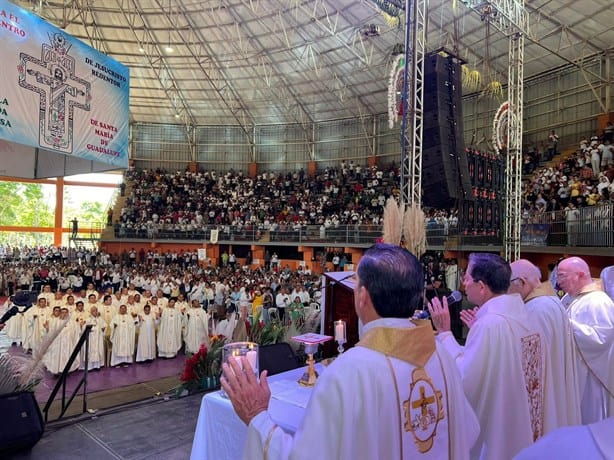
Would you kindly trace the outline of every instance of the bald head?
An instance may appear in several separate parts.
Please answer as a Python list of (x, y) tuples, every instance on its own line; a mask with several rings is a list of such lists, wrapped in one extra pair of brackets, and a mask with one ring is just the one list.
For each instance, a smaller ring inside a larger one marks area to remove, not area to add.
[(511, 263), (512, 279), (517, 278), (521, 278), (534, 284), (538, 284), (541, 280), (541, 273), (538, 267), (529, 261), (525, 259), (519, 259)]
[(592, 282), (589, 265), (584, 260), (578, 257), (569, 257), (559, 263), (557, 272), (558, 282), (559, 286), (567, 293), (571, 296), (576, 296), (582, 289), (584, 287)]
[(540, 285), (541, 275), (539, 268), (529, 261), (525, 259), (520, 259), (510, 263), (511, 273), (510, 286), (508, 292), (520, 294), (523, 299), (526, 299), (529, 294), (537, 287)]

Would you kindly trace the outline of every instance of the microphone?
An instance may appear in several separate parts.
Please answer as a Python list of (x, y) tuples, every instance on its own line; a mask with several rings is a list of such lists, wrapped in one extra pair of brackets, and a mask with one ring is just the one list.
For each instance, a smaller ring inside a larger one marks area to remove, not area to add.
[(456, 290), (455, 290), (448, 296), (447, 297), (447, 301), (448, 305), (458, 302), (462, 301), (462, 295), (460, 291)]

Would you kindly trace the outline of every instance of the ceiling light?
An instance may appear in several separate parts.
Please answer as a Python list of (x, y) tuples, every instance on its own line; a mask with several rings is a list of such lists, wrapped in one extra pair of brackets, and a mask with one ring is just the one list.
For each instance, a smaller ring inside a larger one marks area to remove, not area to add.
[(165, 47), (165, 51), (168, 53), (172, 53), (174, 51), (173, 47), (169, 45)]
[(143, 47), (139, 47), (138, 51), (141, 53), (145, 53), (145, 49)]
[(175, 119), (176, 117), (177, 119), (181, 117), (180, 116), (177, 112), (175, 115)]

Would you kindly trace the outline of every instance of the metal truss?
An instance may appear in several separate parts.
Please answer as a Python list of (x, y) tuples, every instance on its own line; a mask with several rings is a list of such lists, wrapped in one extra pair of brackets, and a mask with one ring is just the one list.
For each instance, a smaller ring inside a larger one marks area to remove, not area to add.
[(427, 6), (429, 0), (405, 0), (406, 25), (405, 38), (405, 53), (404, 86), (403, 93), (407, 95), (404, 105), (401, 133), (402, 138), (401, 161), (401, 204), (421, 206), (422, 192), (422, 151), (423, 117), (424, 62), (426, 46)]
[(488, 21), (509, 38), (508, 87), (508, 101), (509, 105), (507, 133), (506, 172), (505, 192), (504, 231), (503, 239), (504, 257), (510, 262), (518, 259), (520, 255), (521, 201), (522, 134), (523, 130), (523, 67), (524, 44), (525, 37), (529, 35), (529, 19), (523, 0), (495, 0), (489, 1), (461, 0), (467, 7), (478, 13), (483, 21)]

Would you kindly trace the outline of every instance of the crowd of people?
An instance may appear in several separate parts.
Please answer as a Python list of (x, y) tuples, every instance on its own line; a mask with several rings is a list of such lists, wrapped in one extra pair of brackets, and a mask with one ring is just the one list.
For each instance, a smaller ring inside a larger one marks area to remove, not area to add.
[(232, 170), (222, 173), (214, 171), (194, 172), (187, 171), (171, 173), (160, 171), (131, 170), (127, 173), (126, 180), (131, 191), (116, 221), (117, 236), (122, 237), (139, 236), (153, 237), (162, 233), (183, 235), (203, 232), (204, 227), (213, 225), (236, 232), (243, 231), (258, 237), (269, 231), (297, 229), (310, 225), (321, 227), (326, 231), (344, 225), (364, 224), (379, 227), (387, 198), (398, 192), (399, 176), (398, 167), (379, 168), (358, 166), (351, 161), (334, 168), (326, 168), (310, 178), (303, 169), (285, 174), (261, 172), (254, 178)]
[(531, 179), (525, 181), (523, 196), (523, 210), (526, 216), (541, 212), (566, 210), (605, 203), (611, 203), (614, 199), (614, 146), (608, 138), (600, 138), (595, 135), (588, 139), (582, 139), (575, 153), (562, 160), (555, 166), (549, 166), (535, 169), (532, 173)]
[[(217, 266), (203, 264), (192, 258), (192, 252), (152, 253), (152, 258), (130, 251), (126, 256), (126, 265), (113, 264), (104, 252), (91, 251), (88, 261), (57, 261), (42, 254), (56, 252), (24, 250), (32, 258), (3, 261), (3, 291), (13, 299), (26, 292), (40, 292), (32, 308), (19, 307), (19, 313), (6, 323), (6, 333), (14, 345), (21, 345), (26, 352), (31, 352), (41, 346), (46, 337), (58, 335), (45, 357), (46, 369), (55, 374), (61, 372), (85, 327), (91, 325), (88, 367), (92, 369), (107, 365), (116, 366), (162, 358), (172, 358), (182, 349), (187, 353), (195, 353), (202, 343), (208, 343), (210, 335), (235, 336), (250, 315), (266, 322), (276, 320), (286, 324), (304, 319), (304, 313), (320, 299), (320, 278), (302, 267), (294, 271), (275, 263), (257, 269), (227, 261)], [(82, 355), (71, 371), (84, 366), (86, 357)], [(276, 315), (272, 320), (268, 312), (274, 308)]]
[[(558, 267), (558, 286), (566, 293), (561, 301), (549, 280), (542, 283), (540, 269), (523, 258), (510, 264), (495, 254), (473, 253), (462, 281), (468, 300), (477, 307), (462, 311), (461, 318), (469, 330), (465, 346), (461, 346), (451, 333), (451, 322), (446, 297), (433, 297), (429, 304), (432, 322), (408, 322), (423, 293), (422, 268), (414, 256), (395, 245), (377, 244), (365, 253), (358, 266), (354, 293), (355, 309), (363, 327), (360, 344), (342, 354), (323, 372), (313, 391), (298, 429), (291, 435), (275, 423), (269, 411), (271, 392), (265, 370), (257, 380), (253, 373), (240, 371), (250, 366), (248, 359), (224, 363), (222, 385), (240, 419), (247, 425), (245, 458), (285, 459), (290, 458), (436, 458), (477, 459), (610, 458), (614, 411), (614, 302), (592, 278), (587, 262), (575, 256), (562, 260)], [(551, 443), (565, 437), (566, 443)]]

